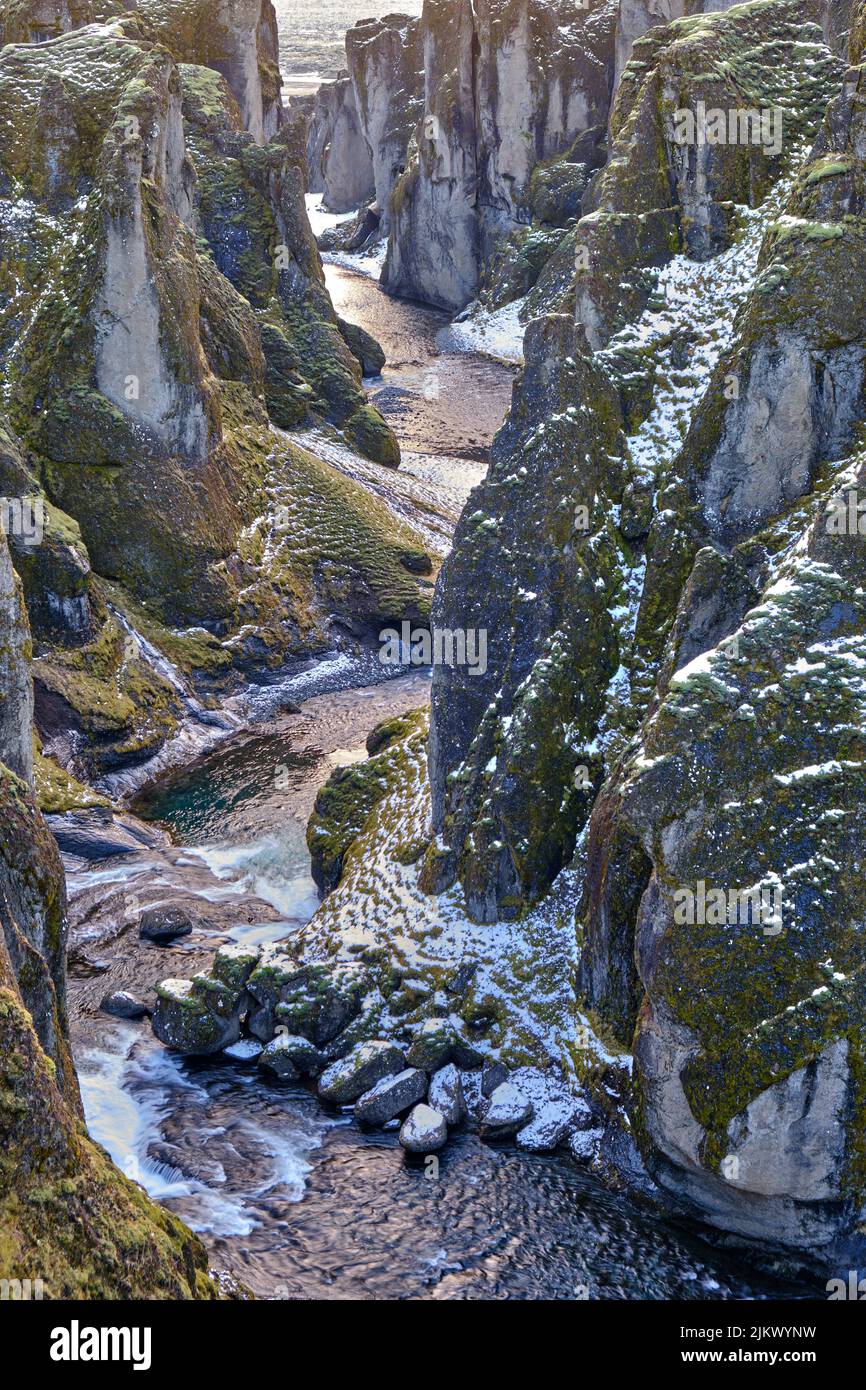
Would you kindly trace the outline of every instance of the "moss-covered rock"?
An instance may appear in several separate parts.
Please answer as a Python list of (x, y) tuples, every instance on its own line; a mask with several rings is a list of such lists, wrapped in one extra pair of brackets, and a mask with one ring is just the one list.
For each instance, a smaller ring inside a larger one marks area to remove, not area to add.
[(312, 876), (323, 895), (331, 891), (340, 880), (346, 851), (362, 831), (372, 811), (391, 788), (394, 779), (400, 775), (400, 756), (391, 756), (391, 750), (407, 737), (422, 727), (422, 713), (418, 712), (391, 720), (373, 730), (368, 740), (369, 761), (335, 769), (317, 795), (314, 810), (307, 827), (307, 843), (310, 851)]

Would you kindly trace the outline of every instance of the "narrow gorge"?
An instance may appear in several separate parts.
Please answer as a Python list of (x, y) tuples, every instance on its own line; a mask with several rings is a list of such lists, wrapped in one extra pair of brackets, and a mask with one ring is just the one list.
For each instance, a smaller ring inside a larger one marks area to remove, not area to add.
[(0, 916), (0, 1297), (56, 1300), (835, 1300), (866, 1258), (866, 1100), (861, 1012), (864, 761), (866, 282), (857, 251), (866, 234), (866, 9), (855, 0), (422, 0), (383, 14), (255, 0), (0, 0)]

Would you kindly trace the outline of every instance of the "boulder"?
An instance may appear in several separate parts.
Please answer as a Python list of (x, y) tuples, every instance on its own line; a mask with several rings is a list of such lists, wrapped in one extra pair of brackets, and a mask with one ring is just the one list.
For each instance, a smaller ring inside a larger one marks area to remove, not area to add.
[(223, 1049), (224, 1055), (237, 1062), (248, 1064), (258, 1062), (263, 1050), (261, 1043), (254, 1039), (242, 1038), (239, 1041)]
[(454, 1064), (448, 1064), (435, 1073), (431, 1078), (428, 1096), (428, 1102), (431, 1108), (442, 1114), (448, 1125), (456, 1125), (466, 1117), (466, 1106), (460, 1072)]
[(447, 1020), (431, 1018), (424, 1021), (415, 1032), (407, 1052), (407, 1061), (410, 1066), (422, 1068), (430, 1074), (437, 1071), (451, 1060), (455, 1041), (454, 1029)]
[(259, 1065), (283, 1077), (293, 1077), (300, 1074), (317, 1076), (325, 1067), (325, 1059), (316, 1047), (305, 1038), (280, 1032), (265, 1047), (259, 1059)]
[(117, 991), (104, 996), (99, 1009), (110, 1016), (132, 1020), (137, 1020), (150, 1015), (151, 1011), (148, 1005), (131, 993), (124, 991)]
[(343, 1058), (330, 1065), (319, 1079), (318, 1090), (320, 1097), (331, 1104), (342, 1105), (354, 1102), (383, 1078), (394, 1075), (404, 1070), (404, 1056), (394, 1044), (383, 1041), (371, 1041), (358, 1044)]
[(359, 1098), (355, 1105), (355, 1117), (368, 1125), (383, 1125), (423, 1099), (427, 1092), (427, 1077), (424, 1071), (411, 1067), (395, 1075), (385, 1077)]
[(532, 1116), (532, 1105), (517, 1089), (513, 1084), (506, 1082), (495, 1088), (482, 1112), (481, 1132), (486, 1137), (500, 1138), (514, 1134), (528, 1123)]
[(444, 1147), (447, 1140), (448, 1129), (445, 1119), (441, 1113), (422, 1103), (415, 1106), (400, 1129), (399, 1140), (401, 1146), (409, 1152), (425, 1154), (435, 1152)]
[(160, 944), (166, 944), (180, 937), (188, 935), (192, 932), (193, 924), (189, 915), (183, 908), (173, 905), (148, 908), (141, 916), (139, 924), (139, 937)]
[(152, 1018), (153, 1031), (157, 1038), (172, 1049), (190, 1055), (212, 1055), (237, 1042), (240, 1037), (240, 1020), (245, 996), (234, 993), (220, 982), (199, 974), (192, 979), (166, 979), (156, 986), (157, 999)]

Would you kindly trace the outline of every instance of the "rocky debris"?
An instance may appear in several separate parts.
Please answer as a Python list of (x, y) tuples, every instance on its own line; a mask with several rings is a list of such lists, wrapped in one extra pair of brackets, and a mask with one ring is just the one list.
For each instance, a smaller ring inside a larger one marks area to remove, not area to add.
[(430, 1079), (428, 1102), (431, 1108), (441, 1114), (449, 1126), (458, 1125), (465, 1117), (467, 1112), (463, 1092), (463, 1086), (460, 1072), (454, 1064), (450, 1063), (436, 1072)]
[(191, 979), (165, 979), (156, 986), (157, 1001), (152, 1016), (152, 1027), (157, 1038), (170, 1048), (188, 1055), (211, 1055), (239, 1042), (244, 998), (213, 978), (200, 974)]
[(394, 1044), (383, 1041), (372, 1041), (359, 1043), (343, 1058), (331, 1064), (319, 1078), (318, 1091), (321, 1098), (331, 1104), (344, 1105), (356, 1101), (380, 1081), (403, 1071), (405, 1067), (404, 1055)]
[(446, 1020), (438, 1018), (431, 1018), (423, 1021), (414, 1033), (407, 1052), (407, 1061), (410, 1066), (422, 1068), (430, 1074), (444, 1067), (451, 1059), (456, 1039), (453, 1026)]
[(234, 1061), (246, 1064), (259, 1063), (263, 1050), (262, 1044), (256, 1040), (242, 1037), (239, 1041), (223, 1049), (224, 1055)]
[(355, 1117), (367, 1125), (383, 1125), (425, 1098), (428, 1086), (428, 1080), (426, 1072), (410, 1067), (395, 1075), (385, 1077), (357, 1100), (355, 1104)]
[(318, 1076), (326, 1067), (326, 1058), (308, 1039), (283, 1032), (279, 1032), (263, 1049), (259, 1058), (259, 1065), (286, 1079), (293, 1079), (299, 1075)]
[(176, 905), (150, 907), (140, 916), (139, 927), (139, 937), (160, 944), (166, 944), (191, 933), (193, 929), (192, 919), (184, 909)]
[(482, 1111), (481, 1133), (486, 1137), (500, 1138), (512, 1135), (527, 1124), (532, 1117), (532, 1105), (511, 1083), (503, 1082), (494, 1089)]
[(448, 1129), (444, 1116), (424, 1103), (415, 1106), (401, 1127), (399, 1135), (399, 1141), (402, 1147), (411, 1153), (422, 1154), (433, 1153), (443, 1148), (447, 1140)]
[(124, 991), (116, 991), (105, 996), (100, 1005), (100, 1010), (110, 1016), (132, 1020), (139, 1020), (150, 1015), (151, 1011), (150, 1007), (130, 992)]

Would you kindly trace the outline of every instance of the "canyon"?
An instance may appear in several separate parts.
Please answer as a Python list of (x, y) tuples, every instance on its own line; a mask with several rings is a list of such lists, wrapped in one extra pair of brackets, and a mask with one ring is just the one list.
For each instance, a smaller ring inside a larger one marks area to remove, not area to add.
[[(346, 70), (310, 99), (282, 102), (275, 14), (268, 0), (180, 0), (0, 1), (0, 493), (39, 498), (46, 519), (41, 545), (12, 532), (0, 550), (0, 888), (2, 1230), (10, 1277), (27, 1278), (50, 1249), (54, 1297), (243, 1297), (242, 1277), (116, 1166), (88, 1134), (70, 1045), (68, 931), (137, 932), (139, 911), (99, 878), (109, 854), (142, 854), (178, 887), (190, 865), (128, 810), (133, 794), (249, 732), (249, 690), (291, 722), (334, 653), (376, 704), (376, 723), (345, 713), (346, 752), (300, 795), (318, 901), (289, 921), (284, 903), (230, 889), (174, 959), (136, 945), (137, 987), (167, 1056), (256, 1061), (264, 1079), (387, 1123), (440, 1121), (418, 1144), (465, 1143), (465, 1129), (564, 1164), (792, 1275), (823, 1281), (863, 1259), (863, 976), (863, 534), (844, 519), (864, 484), (864, 8), (837, 0), (750, 0), (732, 7), (605, 0), (425, 0), (421, 15), (364, 20), (346, 34)], [(382, 632), (484, 633), (484, 663), (433, 661), (431, 688), (372, 685)], [(681, 920), (676, 903), (701, 885), (780, 903), (778, 932), (748, 914)], [(780, 140), (682, 140), (682, 114), (772, 112)], [(423, 364), (373, 333), (370, 267), (383, 297), (433, 344)], [(497, 402), (434, 449), (415, 445), (460, 386)], [(99, 1013), (103, 988), (78, 981), (71, 992), (85, 1022)]]

